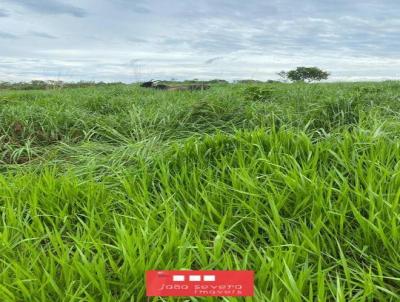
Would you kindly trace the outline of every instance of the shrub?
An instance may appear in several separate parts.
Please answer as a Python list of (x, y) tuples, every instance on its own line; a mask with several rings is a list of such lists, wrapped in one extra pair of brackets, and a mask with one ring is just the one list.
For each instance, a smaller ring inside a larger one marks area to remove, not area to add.
[(272, 95), (273, 95), (273, 91), (271, 87), (255, 86), (251, 86), (246, 88), (245, 87), (244, 93), (245, 99), (248, 101), (260, 101), (262, 102), (270, 100)]
[(238, 104), (227, 104), (222, 101), (211, 101), (205, 100), (196, 103), (191, 106), (188, 111), (183, 112), (179, 119), (182, 127), (189, 131), (193, 131), (195, 132), (202, 131), (207, 132), (216, 130), (217, 128), (221, 130), (225, 129), (229, 129), (234, 126), (243, 125), (247, 119), (247, 115), (242, 105)]
[(326, 131), (330, 131), (335, 128), (345, 126), (349, 126), (357, 124), (359, 120), (359, 102), (355, 100), (351, 99), (346, 99), (342, 98), (342, 99), (326, 101), (319, 106), (309, 111), (309, 112), (306, 116), (306, 120), (310, 121), (309, 125), (313, 129), (323, 129)]

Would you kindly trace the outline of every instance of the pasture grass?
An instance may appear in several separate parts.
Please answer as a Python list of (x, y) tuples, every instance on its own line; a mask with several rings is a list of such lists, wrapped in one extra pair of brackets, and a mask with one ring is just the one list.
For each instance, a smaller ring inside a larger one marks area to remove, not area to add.
[[(189, 92), (168, 92), (148, 90), (132, 85), (40, 91), (0, 91), (0, 301), (145, 301), (144, 272), (151, 269), (247, 269), (256, 271), (254, 301), (400, 301), (400, 295), (400, 150), (400, 82), (379, 83), (325, 84), (270, 84), (254, 88), (247, 85), (215, 85), (209, 91)], [(210, 298), (160, 299), (151, 301), (215, 301)], [(221, 298), (220, 301), (244, 301), (239, 298)]]

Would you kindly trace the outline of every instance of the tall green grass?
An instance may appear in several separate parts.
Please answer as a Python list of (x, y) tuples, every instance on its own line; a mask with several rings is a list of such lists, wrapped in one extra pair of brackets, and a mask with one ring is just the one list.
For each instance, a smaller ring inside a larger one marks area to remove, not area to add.
[[(383, 83), (300, 85), (271, 84), (268, 88), (268, 98), (250, 99), (247, 85), (213, 87), (210, 91), (190, 93), (150, 91), (133, 86), (118, 86), (50, 91), (0, 91), (0, 214), (0, 301), (145, 301), (144, 271), (152, 269), (255, 269), (255, 301), (400, 301), (400, 225), (399, 202), (400, 196), (399, 107), (400, 85), (396, 82)], [(212, 299), (186, 298), (190, 301), (213, 301)], [(225, 298), (224, 301), (243, 301), (238, 298)], [(157, 301), (178, 301), (173, 298)]]

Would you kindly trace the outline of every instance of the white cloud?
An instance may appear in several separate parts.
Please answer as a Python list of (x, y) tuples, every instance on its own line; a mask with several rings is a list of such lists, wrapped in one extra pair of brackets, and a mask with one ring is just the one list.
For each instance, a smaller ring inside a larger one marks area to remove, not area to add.
[(249, 0), (245, 2), (237, 0), (199, 0), (195, 1), (161, 0), (117, 0), (113, 1), (101, 0), (6, 0), (7, 9), (0, 9), (0, 58), (0, 80), (30, 80), (34, 78), (55, 78), (69, 80), (116, 80), (131, 81), (154, 78), (253, 78), (266, 79), (277, 78), (276, 72), (302, 65), (320, 66), (331, 71), (333, 80), (376, 79), (394, 78), (398, 76), (400, 55), (398, 51), (400, 44), (399, 20), (400, 4), (393, 0), (335, 1), (307, 0), (303, 1), (287, 0)]

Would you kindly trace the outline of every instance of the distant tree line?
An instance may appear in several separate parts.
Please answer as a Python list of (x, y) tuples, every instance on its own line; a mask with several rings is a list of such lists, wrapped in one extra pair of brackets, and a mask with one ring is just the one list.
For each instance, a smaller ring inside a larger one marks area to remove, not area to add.
[[(15, 83), (7, 82), (0, 82), (0, 89), (19, 90), (41, 90), (63, 88), (79, 88), (92, 87), (116, 85), (125, 85), (121, 82), (115, 82), (107, 83), (103, 82), (85, 81), (73, 82), (33, 80), (29, 82), (19, 82)], [(316, 67), (297, 67), (296, 69), (288, 71), (280, 71), (278, 74), (283, 82), (291, 81), (294, 82), (314, 82), (328, 79), (329, 73)], [(228, 81), (221, 79), (215, 79), (203, 81), (196, 79), (188, 80), (181, 81), (175, 80), (163, 81), (159, 81), (160, 84), (169, 85), (179, 84), (180, 85), (193, 85), (200, 84), (204, 85), (223, 84), (229, 84)], [(275, 83), (279, 83), (279, 81), (270, 80), (264, 81), (249, 79), (235, 80), (234, 83), (243, 84), (254, 84)]]
[(7, 82), (0, 82), (0, 89), (17, 90), (44, 90), (48, 89), (67, 88), (81, 88), (90, 87), (105, 86), (122, 84), (124, 83), (118, 82), (111, 83), (99, 82), (84, 81), (74, 82), (52, 81), (33, 80), (29, 82), (19, 82), (15, 83)]
[(274, 83), (279, 83), (279, 81), (271, 80), (264, 81), (249, 79), (245, 79), (241, 80), (237, 80), (233, 82), (235, 83), (240, 84), (257, 84)]
[(165, 80), (157, 81), (161, 84), (170, 85), (178, 84), (176, 85), (183, 85), (202, 84), (209, 84), (207, 85), (214, 84), (229, 84), (229, 82), (225, 80), (221, 79), (203, 80), (194, 79), (192, 80), (182, 80), (184, 81), (175, 80), (171, 79), (173, 80)]

